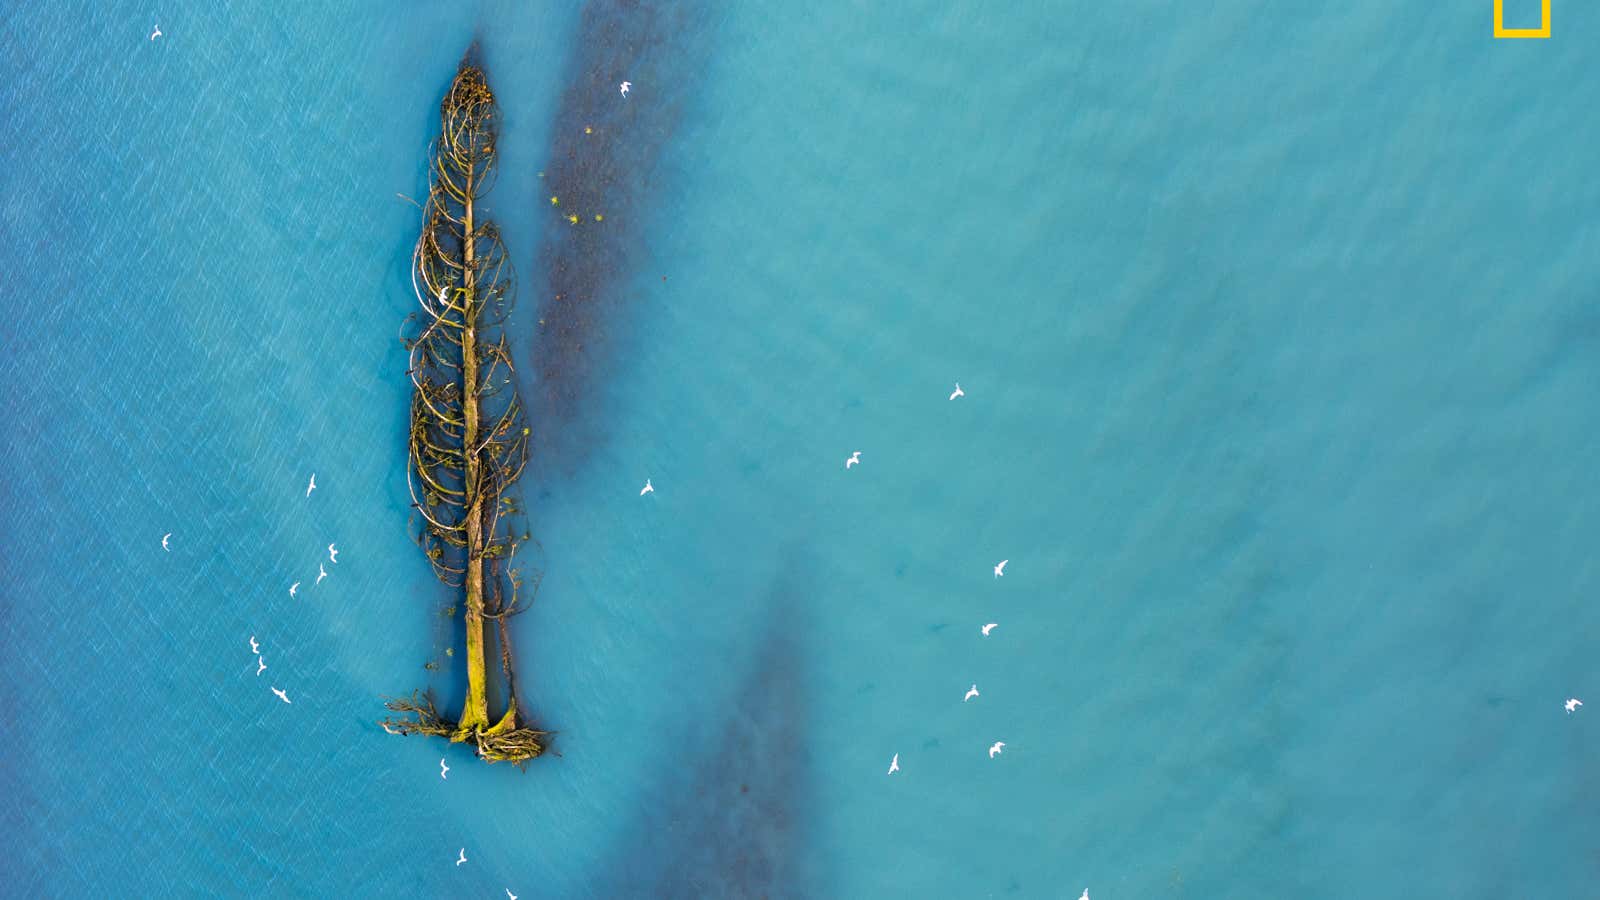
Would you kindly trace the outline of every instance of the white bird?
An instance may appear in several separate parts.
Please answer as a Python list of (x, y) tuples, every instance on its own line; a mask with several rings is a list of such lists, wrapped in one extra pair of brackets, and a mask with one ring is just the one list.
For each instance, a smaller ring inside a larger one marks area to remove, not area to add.
[(1566, 711), (1570, 714), (1583, 705), (1582, 701), (1576, 698), (1569, 698), (1564, 704)]
[(650, 493), (654, 493), (654, 489), (650, 479), (648, 477), (646, 483), (640, 492), (640, 496)]
[(623, 97), (626, 97), (631, 87), (631, 82), (625, 81), (620, 84), (620, 92)]
[(314, 584), (320, 584), (320, 581), (327, 577), (327, 574), (323, 565), (319, 563), (319, 574), (314, 583)]
[(989, 749), (989, 756), (991, 759), (1000, 754), (1005, 746), (1005, 742), (995, 742)]
[(958, 381), (955, 384), (955, 390), (950, 394), (949, 399), (952, 400), (964, 396), (964, 392), (961, 388)]
[(887, 773), (891, 775), (899, 771), (900, 769), (898, 762), (898, 754), (896, 753), (893, 757)]
[(849, 459), (847, 459), (845, 466), (847, 469), (856, 464), (860, 464), (860, 455), (861, 451), (854, 451)]
[(1080, 897), (1079, 900), (1090, 900), (1088, 890), (1085, 888)]
[(289, 591), (290, 597), (294, 597), (300, 583), (296, 582), (291, 585)]
[(337, 559), (336, 559), (338, 552), (334, 543), (330, 543), (328, 546), (329, 558), (330, 562), (337, 563)]
[(150, 36), (150, 40), (152, 41), (161, 36), (163, 36), (163, 34), (158, 25), (157, 25)]
[(310, 478), (306, 491), (305, 496), (309, 497), (312, 491), (316, 489), (315, 475), (313, 473)]
[(257, 673), (258, 677), (267, 667), (262, 656), (258, 655), (258, 669)]
[(271, 691), (280, 698), (283, 702), (287, 704), (291, 703), (284, 690), (277, 689), (276, 687), (272, 687)]
[(992, 630), (997, 627), (998, 623), (987, 623), (981, 627), (982, 634), (986, 637), (989, 636)]
[(509, 899), (510, 900), (518, 900), (517, 895), (516, 895), (509, 891), (509, 889), (504, 889)]
[(447, 779), (447, 773), (449, 769), (445, 762), (444, 758), (441, 758), (440, 763), (440, 770), (441, 779)]
[(459, 866), (463, 864), (467, 861), (465, 854), (464, 848), (461, 848), (458, 860), (456, 861), (456, 865)]
[(965, 702), (976, 696), (980, 696), (979, 692), (974, 683), (966, 693), (962, 701)]
[(993, 567), (994, 575), (996, 578), (1004, 576), (1004, 567), (1008, 564), (1009, 560), (1003, 560)]
[(259, 654), (260, 652), (257, 640), (253, 634), (249, 639), (250, 648), (253, 654)]
[(168, 543), (171, 533), (166, 533), (161, 540), (161, 544), (164, 551), (171, 552)]

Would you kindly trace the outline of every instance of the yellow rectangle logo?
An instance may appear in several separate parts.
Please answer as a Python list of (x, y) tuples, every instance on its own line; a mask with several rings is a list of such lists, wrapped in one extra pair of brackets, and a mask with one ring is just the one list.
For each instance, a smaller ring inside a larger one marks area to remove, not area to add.
[(1541, 26), (1537, 29), (1508, 29), (1504, 27), (1503, 12), (1504, 0), (1494, 0), (1494, 38), (1549, 38), (1551, 22), (1551, 0), (1541, 0), (1542, 10)]

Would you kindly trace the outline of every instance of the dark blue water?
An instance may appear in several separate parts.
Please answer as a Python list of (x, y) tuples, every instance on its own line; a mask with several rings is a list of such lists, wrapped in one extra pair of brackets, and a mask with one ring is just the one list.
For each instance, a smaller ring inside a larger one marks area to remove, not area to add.
[[(1124, 4), (666, 5), (182, 4), (158, 11), (70, 2), (0, 12), (4, 425), (0, 575), (0, 859), (16, 896), (170, 895), (1065, 897), (1584, 897), (1597, 881), (1593, 716), (1560, 705), (1592, 692), (1600, 494), (1595, 484), (1600, 185), (1592, 177), (1600, 10), (1558, 1), (1550, 41), (1492, 41), (1490, 0), (1401, 9), (1371, 0), (1319, 10), (1235, 0), (1206, 7), (1144, 0)], [(519, 355), (540, 451), (523, 484), (544, 577), (536, 605), (513, 624), (523, 700), (559, 751), (519, 773), (433, 741), (384, 735), (382, 698), (430, 685), (453, 706), (461, 670), (423, 671), (456, 637), (444, 591), (406, 535), (404, 319), (417, 214), (440, 94), (475, 35), (503, 105), (502, 171), (491, 205), (520, 273)]]

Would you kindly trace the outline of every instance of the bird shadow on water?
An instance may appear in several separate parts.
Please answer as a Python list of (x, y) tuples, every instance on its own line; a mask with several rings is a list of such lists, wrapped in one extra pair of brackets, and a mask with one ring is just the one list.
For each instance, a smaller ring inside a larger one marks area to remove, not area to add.
[[(632, 288), (637, 265), (649, 254), (644, 230), (670, 187), (662, 176), (662, 161), (704, 72), (711, 43), (710, 12), (704, 2), (656, 3), (627, 0), (591, 0), (581, 14), (552, 127), (537, 202), (550, 219), (529, 286), (536, 310), (532, 355), (533, 389), (526, 399), (534, 426), (533, 466), (553, 476), (571, 475), (603, 436), (603, 423), (581, 414), (626, 341), (622, 326), (650, 296)], [(627, 98), (620, 95), (619, 84), (626, 79), (635, 85)], [(661, 283), (653, 278), (641, 278), (654, 291)]]
[(647, 804), (624, 832), (601, 876), (597, 896), (710, 897), (767, 898), (820, 896), (811, 855), (812, 799), (810, 751), (814, 738), (807, 695), (807, 617), (803, 554), (791, 548), (775, 575), (764, 616), (749, 647), (748, 666), (721, 717), (702, 737), (678, 742), (673, 750), (674, 764), (660, 775), (665, 788), (655, 795), (665, 801)]

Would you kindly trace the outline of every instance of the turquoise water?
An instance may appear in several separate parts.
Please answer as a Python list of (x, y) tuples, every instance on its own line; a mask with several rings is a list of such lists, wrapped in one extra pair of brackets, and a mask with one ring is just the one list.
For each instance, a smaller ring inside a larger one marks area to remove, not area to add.
[[(1121, 3), (732, 5), (339, 3), (288, 12), (281, 4), (59, 4), (0, 12), (3, 57), (4, 523), (0, 536), (0, 859), (14, 896), (612, 896), (1065, 897), (1583, 897), (1600, 876), (1593, 716), (1560, 705), (1594, 691), (1595, 567), (1600, 182), (1592, 179), (1600, 8), (1557, 0), (1551, 41), (1491, 41), (1490, 2), (1290, 4)], [(405, 533), (403, 320), (416, 213), (440, 93), (475, 33), (504, 108), (503, 171), (491, 206), (520, 270), (524, 379), (542, 450), (524, 485), (545, 578), (536, 605), (514, 625), (526, 708), (560, 735), (526, 774), (376, 728), (383, 697), (431, 684), (453, 704), (460, 679), (420, 668), (451, 638), (443, 593)], [(546, 202), (561, 192), (607, 220), (576, 232)], [(311, 584), (330, 541), (342, 550), (327, 582)]]

